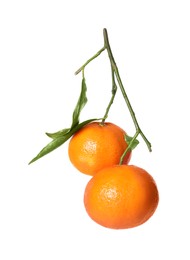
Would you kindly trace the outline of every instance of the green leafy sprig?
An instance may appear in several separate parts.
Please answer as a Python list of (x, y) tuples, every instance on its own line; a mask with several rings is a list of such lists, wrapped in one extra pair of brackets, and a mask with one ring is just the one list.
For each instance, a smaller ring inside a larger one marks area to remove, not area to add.
[(76, 71), (75, 74), (77, 74), (82, 71), (84, 71), (85, 67), (93, 60), (96, 58), (105, 50), (107, 51), (108, 57), (110, 61), (111, 70), (112, 76), (112, 96), (110, 101), (106, 110), (106, 112), (102, 120), (102, 122), (104, 122), (108, 115), (108, 113), (113, 102), (117, 91), (117, 84), (119, 87), (123, 96), (125, 102), (129, 111), (136, 130), (136, 131), (133, 137), (129, 137), (128, 139), (125, 139), (128, 145), (128, 146), (121, 157), (120, 162), (121, 165), (123, 160), (127, 152), (131, 149), (131, 150), (135, 148), (139, 142), (136, 138), (140, 135), (144, 141), (147, 146), (147, 147), (150, 152), (152, 151), (151, 144), (146, 137), (140, 127), (135, 114), (128, 97), (126, 92), (122, 81), (120, 75), (119, 70), (115, 61), (110, 45), (108, 37), (107, 29), (105, 27), (103, 30), (104, 43), (104, 47), (102, 48)]
[(90, 122), (98, 120), (99, 119), (92, 118), (94, 119), (89, 119), (81, 123), (79, 123), (79, 118), (82, 110), (86, 104), (87, 102), (87, 98), (86, 94), (87, 90), (86, 81), (83, 73), (80, 96), (73, 112), (72, 121), (71, 127), (63, 129), (54, 133), (47, 133), (45, 134), (53, 140), (47, 144), (37, 155), (37, 156), (32, 159), (29, 163), (30, 164), (51, 152), (66, 142), (73, 134), (79, 130), (84, 126)]
[[(104, 124), (104, 123), (108, 116), (109, 111), (113, 103), (117, 90), (117, 84), (118, 84), (124, 99), (129, 111), (136, 130), (134, 135), (132, 137), (125, 135), (125, 140), (128, 145), (126, 149), (120, 159), (120, 163), (121, 165), (126, 154), (129, 150), (133, 150), (140, 142), (136, 138), (140, 135), (144, 141), (147, 146), (148, 150), (151, 151), (151, 144), (146, 137), (142, 131), (140, 127), (135, 114), (128, 97), (121, 79), (118, 68), (113, 55), (109, 42), (107, 30), (104, 27), (103, 32), (104, 42), (104, 46), (94, 55), (83, 64), (75, 73), (75, 76), (82, 71), (82, 79), (81, 90), (79, 98), (73, 113), (72, 119), (72, 123), (70, 128), (66, 128), (54, 133), (46, 133), (46, 135), (52, 139), (50, 143), (43, 148), (29, 163), (30, 164), (44, 156), (57, 148), (67, 141), (71, 136), (84, 126), (89, 123), (93, 121), (101, 120), (100, 124)], [(87, 98), (86, 93), (87, 89), (84, 74), (84, 70), (87, 65), (101, 54), (105, 50), (107, 51), (108, 57), (110, 61), (111, 72), (112, 78), (112, 94), (104, 115), (101, 119), (90, 119), (85, 121), (81, 123), (79, 121), (80, 114), (87, 102)]]

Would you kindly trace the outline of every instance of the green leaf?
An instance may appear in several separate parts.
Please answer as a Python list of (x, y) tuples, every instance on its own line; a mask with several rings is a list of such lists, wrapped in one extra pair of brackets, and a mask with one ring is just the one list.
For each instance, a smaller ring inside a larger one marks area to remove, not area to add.
[(79, 122), (79, 118), (81, 111), (86, 104), (87, 102), (86, 92), (87, 90), (85, 79), (83, 76), (82, 81), (81, 88), (81, 92), (76, 106), (74, 110), (72, 119), (73, 119), (72, 123), (71, 128), (75, 127)]
[(66, 128), (54, 133), (46, 133), (47, 136), (53, 139), (63, 136), (66, 134), (79, 124), (79, 117), (82, 110), (85, 105), (86, 105), (87, 101), (86, 93), (87, 89), (85, 79), (83, 76), (81, 87), (81, 90), (79, 98), (75, 108), (73, 112), (72, 123), (71, 127), (70, 128)]
[(58, 136), (58, 135), (39, 152), (36, 157), (35, 157), (28, 163), (30, 164), (34, 162), (44, 156), (51, 152), (60, 146), (68, 140), (73, 134), (79, 130), (84, 126), (89, 123), (93, 121), (100, 120), (98, 119), (89, 119), (77, 125), (73, 128), (68, 131), (70, 132), (66, 132), (64, 135)]
[(90, 119), (83, 122), (79, 124), (79, 117), (81, 112), (83, 108), (87, 102), (86, 92), (87, 90), (85, 79), (83, 76), (81, 87), (81, 90), (79, 98), (73, 113), (71, 128), (66, 128), (54, 133), (46, 133), (47, 136), (53, 139), (53, 140), (44, 147), (37, 155), (37, 156), (32, 159), (29, 163), (30, 164), (34, 162), (44, 156), (51, 152), (60, 146), (64, 143), (75, 133), (84, 126), (89, 123), (93, 121), (100, 120), (98, 119)]
[(66, 128), (64, 129), (63, 129), (57, 132), (53, 133), (46, 133), (47, 136), (53, 139), (63, 136), (69, 132), (70, 130), (70, 128)]
[(47, 154), (51, 152), (57, 148), (70, 138), (70, 133), (69, 133), (64, 136), (59, 137), (54, 139), (39, 152), (36, 157), (35, 157), (28, 163), (30, 164), (39, 159)]
[(97, 119), (93, 118), (94, 119), (89, 119), (84, 121), (73, 128), (72, 128), (70, 132), (72, 133), (72, 135), (82, 128), (84, 126), (88, 124), (93, 121), (97, 121), (101, 119)]
[(129, 146), (131, 150), (135, 149), (136, 147), (139, 143), (139, 142), (136, 138), (128, 136), (129, 135), (125, 135), (125, 140)]

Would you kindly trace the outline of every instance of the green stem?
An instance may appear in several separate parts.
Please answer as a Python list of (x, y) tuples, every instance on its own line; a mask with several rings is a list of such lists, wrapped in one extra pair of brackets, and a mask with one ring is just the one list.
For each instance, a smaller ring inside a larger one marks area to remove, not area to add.
[(112, 95), (109, 103), (107, 108), (106, 109), (105, 115), (104, 116), (102, 120), (102, 124), (103, 124), (108, 116), (109, 111), (111, 107), (111, 106), (113, 103), (117, 90), (117, 86), (115, 80), (114, 70), (113, 69), (111, 65), (112, 80)]
[(137, 131), (132, 139), (124, 152), (121, 157), (120, 160), (119, 164), (121, 165), (123, 162), (124, 158), (129, 150), (131, 150), (132, 145), (134, 141), (135, 141), (139, 134), (139, 131)]
[(126, 102), (130, 113), (134, 123), (136, 130), (138, 130), (139, 126), (137, 121), (136, 118), (135, 114), (133, 110), (127, 95), (124, 88), (123, 84), (121, 80), (120, 74), (113, 56), (109, 42), (108, 37), (107, 30), (105, 29), (103, 30), (104, 36), (104, 40), (105, 44), (108, 54), (110, 61), (112, 65), (113, 71), (114, 71), (120, 88), (125, 101)]
[(75, 75), (76, 75), (82, 71), (83, 69), (84, 71), (84, 69), (88, 64), (89, 63), (100, 55), (105, 49), (105, 47), (102, 48), (92, 57), (88, 60), (87, 61), (87, 62), (80, 67), (75, 73)]
[(107, 30), (105, 29), (103, 30), (104, 40), (104, 46), (107, 50), (108, 54), (113, 70), (115, 74), (120, 88), (123, 96), (128, 108), (132, 118), (134, 124), (136, 129), (136, 132), (141, 135), (147, 146), (150, 152), (151, 150), (151, 144), (148, 140), (143, 133), (140, 128), (134, 112), (129, 100), (129, 99), (124, 88), (119, 72), (118, 68), (114, 59), (111, 49), (108, 38)]

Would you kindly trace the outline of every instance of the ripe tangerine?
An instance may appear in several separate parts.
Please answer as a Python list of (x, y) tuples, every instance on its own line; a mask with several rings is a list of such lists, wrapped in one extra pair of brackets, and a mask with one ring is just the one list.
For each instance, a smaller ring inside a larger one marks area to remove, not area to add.
[[(125, 131), (118, 126), (112, 123), (107, 122), (103, 124), (98, 122), (94, 122), (85, 126), (74, 134), (69, 143), (68, 153), (70, 160), (75, 167), (81, 172), (89, 175), (93, 175), (100, 170), (106, 167), (118, 164), (122, 155), (128, 146), (125, 140)], [(129, 151), (124, 158), (123, 164), (127, 164), (130, 160), (131, 156), (131, 151)]]
[(154, 180), (150, 174), (141, 168), (130, 165), (118, 165), (103, 169), (91, 178), (86, 187), (84, 195), (84, 205), (89, 216), (97, 223), (105, 227), (115, 229), (121, 229), (132, 228), (140, 225), (147, 221), (154, 213), (158, 205), (159, 197), (158, 189)]

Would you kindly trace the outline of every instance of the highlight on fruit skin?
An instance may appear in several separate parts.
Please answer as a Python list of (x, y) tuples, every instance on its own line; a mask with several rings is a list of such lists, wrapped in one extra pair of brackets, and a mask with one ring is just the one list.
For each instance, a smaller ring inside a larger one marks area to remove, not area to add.
[[(75, 133), (72, 137), (69, 143), (68, 152), (71, 163), (81, 172), (93, 176), (97, 172), (103, 168), (117, 164), (119, 164), (121, 157), (128, 146), (128, 145), (125, 139), (126, 132), (121, 128), (113, 123), (108, 122), (102, 123), (98, 122), (94, 122), (88, 124)], [(132, 152), (130, 149), (125, 156), (122, 164), (128, 164), (130, 160)]]
[(100, 225), (112, 229), (125, 229), (137, 227), (150, 219), (156, 210), (159, 202), (159, 195), (156, 183), (151, 175), (143, 169), (132, 165), (116, 165), (103, 169), (93, 176), (87, 184), (84, 194), (84, 206), (90, 218)]

